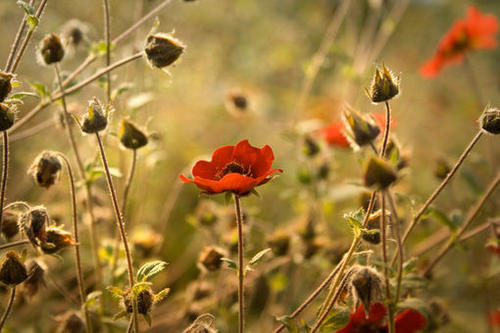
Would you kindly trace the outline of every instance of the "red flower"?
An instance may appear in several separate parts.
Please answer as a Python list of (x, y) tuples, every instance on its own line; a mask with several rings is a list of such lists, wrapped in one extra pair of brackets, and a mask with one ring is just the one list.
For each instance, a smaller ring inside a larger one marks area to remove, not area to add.
[(491, 326), (496, 327), (500, 327), (500, 308), (496, 308), (498, 309), (492, 310), (490, 311), (488, 315)]
[(247, 139), (239, 142), (236, 146), (223, 146), (216, 149), (212, 155), (211, 161), (206, 161), (202, 160), (197, 162), (192, 169), (193, 180), (187, 178), (181, 174), (180, 177), (183, 182), (188, 183), (194, 183), (201, 189), (209, 194), (213, 194), (230, 191), (238, 195), (243, 195), (247, 194), (255, 187), (263, 184), (270, 180), (275, 172), (282, 172), (281, 169), (270, 170), (274, 159), (273, 150), (267, 145), (260, 149), (250, 145)]
[[(335, 332), (340, 333), (384, 333), (388, 332), (387, 324), (383, 323), (387, 311), (385, 306), (380, 303), (375, 303), (370, 306), (370, 311), (367, 319), (362, 305), (359, 306), (356, 312), (350, 315), (350, 319), (347, 325), (343, 328)], [(407, 309), (395, 317), (396, 333), (412, 333), (422, 329), (426, 326), (426, 318), (418, 312), (412, 309)]]
[(462, 61), (467, 52), (477, 49), (490, 49), (496, 47), (497, 43), (496, 39), (496, 35), (498, 28), (498, 21), (496, 17), (490, 14), (483, 15), (477, 8), (470, 6), (468, 9), (466, 18), (457, 20), (442, 39), (433, 58), (431, 59), (420, 68), (421, 75), (425, 77), (433, 77), (437, 75), (445, 65), (453, 63), (458, 63)]

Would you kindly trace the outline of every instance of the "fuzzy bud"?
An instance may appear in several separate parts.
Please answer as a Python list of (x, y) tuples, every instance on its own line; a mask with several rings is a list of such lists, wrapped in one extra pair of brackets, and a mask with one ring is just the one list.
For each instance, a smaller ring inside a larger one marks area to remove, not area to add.
[(495, 135), (500, 134), (500, 109), (495, 107), (489, 106), (488, 105), (479, 120), (482, 129), (490, 133)]
[(375, 140), (380, 133), (380, 129), (372, 117), (363, 115), (355, 110), (347, 107), (343, 114), (343, 120), (346, 125), (346, 132), (348, 140), (360, 147), (369, 144)]
[(15, 121), (15, 107), (0, 103), (0, 131), (4, 131), (10, 129), (8, 128), (12, 127)]
[(384, 102), (389, 100), (396, 96), (399, 92), (399, 77), (394, 77), (394, 75), (389, 71), (384, 64), (381, 71), (377, 67), (371, 86), (370, 91), (367, 90), (367, 93), (372, 102), (377, 103)]
[(69, 232), (63, 230), (57, 226), (53, 225), (48, 227), (46, 231), (46, 236), (44, 241), (42, 242), (40, 247), (43, 252), (47, 254), (53, 254), (67, 247), (71, 246), (75, 244)]
[(17, 235), (19, 232), (18, 215), (16, 214), (12, 211), (8, 210), (4, 210), (3, 215), (1, 232), (5, 237), (5, 238), (9, 239)]
[(376, 245), (380, 243), (381, 241), (380, 226), (380, 222), (381, 210), (378, 211), (370, 215), (367, 222), (366, 230), (362, 230), (362, 238), (367, 242)]
[(229, 113), (235, 116), (240, 116), (246, 113), (250, 108), (250, 102), (246, 94), (238, 89), (230, 90), (226, 95), (225, 100), (225, 107)]
[(33, 297), (38, 291), (41, 286), (45, 286), (44, 276), (45, 274), (45, 268), (40, 264), (36, 260), (30, 259), (26, 264), (28, 276), (23, 285), (24, 290), (25, 294), (29, 297)]
[(147, 57), (152, 66), (159, 68), (163, 68), (170, 65), (176, 61), (182, 54), (184, 52), (185, 46), (181, 41), (175, 38), (171, 34), (161, 33), (156, 33), (148, 36), (146, 45), (145, 50)]
[(63, 44), (60, 37), (57, 35), (52, 33), (45, 36), (42, 40), (39, 45), (39, 54), (43, 64), (48, 65), (60, 62), (63, 58), (65, 53)]
[[(154, 294), (148, 289), (143, 289), (138, 293), (137, 298), (137, 309), (138, 313), (144, 315), (148, 314), (151, 309), (154, 302)], [(130, 292), (125, 295), (124, 302), (128, 313), (133, 313), (132, 297), (132, 293)]]
[(88, 25), (76, 19), (71, 19), (64, 25), (63, 29), (63, 33), (64, 39), (68, 41), (68, 44), (75, 48), (79, 46), (86, 38), (89, 29)]
[(7, 285), (11, 285), (15, 286), (23, 282), (27, 277), (27, 271), (25, 267), (17, 253), (13, 251), (10, 251), (5, 254), (4, 258), (0, 267), (0, 282), (1, 282)]
[(28, 239), (35, 247), (45, 240), (46, 236), (46, 228), (50, 220), (49, 216), (45, 207), (41, 206), (37, 206), (32, 208), (26, 213), (22, 217), (21, 224)]
[(107, 116), (107, 112), (97, 98), (95, 98), (89, 102), (88, 111), (87, 115), (84, 117), (83, 122), (81, 128), (84, 133), (96, 133), (103, 130), (107, 127), (108, 121)]
[(1, 71), (0, 72), (0, 102), (3, 102), (10, 93), (12, 89), (11, 80), (12, 79), (14, 75), (9, 73), (5, 73)]
[(48, 188), (56, 182), (59, 176), (60, 172), (62, 168), (62, 164), (59, 157), (56, 153), (49, 151), (45, 151), (39, 154), (29, 169), (27, 174), (31, 174), (38, 185), (45, 188)]
[(85, 333), (85, 324), (83, 320), (79, 314), (73, 311), (57, 316), (56, 319), (59, 323), (56, 333)]
[(119, 137), (121, 142), (123, 146), (129, 149), (136, 149), (140, 148), (144, 146), (148, 143), (148, 138), (144, 132), (138, 128), (136, 124), (127, 119), (123, 119), (120, 126)]
[(364, 173), (364, 182), (367, 187), (375, 186), (381, 189), (385, 189), (394, 182), (396, 181), (397, 177), (396, 173), (390, 165), (384, 160), (380, 158), (376, 157), (372, 157), (365, 168)]
[(383, 298), (383, 278), (374, 268), (366, 266), (354, 266), (351, 271), (353, 272), (349, 282), (350, 291), (354, 299), (355, 306), (360, 301), (364, 309), (370, 309), (371, 304), (381, 301)]
[(320, 148), (317, 142), (309, 136), (305, 136), (304, 139), (304, 143), (302, 151), (303, 151), (304, 155), (311, 157), (316, 155), (320, 152)]
[(279, 256), (283, 256), (287, 254), (289, 249), (290, 241), (290, 233), (285, 231), (278, 231), (273, 234), (268, 238), (267, 243), (268, 245), (271, 249), (274, 255)]
[(209, 271), (213, 271), (218, 270), (221, 266), (222, 262), (221, 258), (225, 257), (225, 252), (222, 248), (215, 247), (209, 246), (211, 247), (205, 247), (200, 254), (198, 262), (204, 268)]

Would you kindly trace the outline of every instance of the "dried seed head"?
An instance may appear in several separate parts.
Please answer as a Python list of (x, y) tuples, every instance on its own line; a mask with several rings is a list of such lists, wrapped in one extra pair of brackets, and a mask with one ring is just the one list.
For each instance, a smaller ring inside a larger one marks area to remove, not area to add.
[(77, 47), (85, 40), (89, 30), (89, 28), (87, 24), (76, 19), (72, 19), (66, 22), (62, 30), (62, 34), (70, 46)]
[(152, 66), (159, 68), (163, 68), (170, 65), (176, 61), (182, 54), (184, 52), (185, 46), (181, 41), (175, 38), (171, 34), (163, 33), (156, 33), (148, 36), (147, 41), (145, 48), (145, 52), (149, 61)]
[(290, 241), (290, 233), (286, 231), (277, 231), (272, 234), (267, 240), (267, 244), (271, 249), (274, 255), (279, 256), (283, 256), (287, 254), (289, 249)]
[(489, 106), (487, 106), (479, 120), (482, 129), (490, 133), (495, 135), (500, 134), (500, 109), (495, 107)]
[(8, 128), (12, 127), (15, 121), (15, 113), (16, 109), (13, 105), (9, 105), (3, 104), (0, 103), (0, 131), (4, 131), (10, 129)]
[(364, 182), (367, 187), (375, 186), (381, 189), (385, 189), (394, 182), (396, 181), (397, 175), (394, 169), (384, 160), (380, 158), (376, 157), (372, 157), (367, 164), (364, 171)]
[(148, 138), (144, 132), (138, 128), (136, 124), (131, 121), (127, 119), (123, 119), (120, 126), (119, 137), (121, 142), (123, 146), (129, 149), (136, 149), (140, 148), (144, 146), (148, 143)]
[(372, 82), (370, 91), (367, 90), (367, 93), (372, 102), (377, 103), (384, 102), (389, 100), (396, 96), (399, 92), (399, 76), (395, 77), (387, 68), (384, 64), (381, 70), (377, 68)]
[(304, 138), (304, 142), (303, 146), (302, 151), (306, 156), (313, 156), (317, 155), (320, 151), (320, 147), (316, 141), (308, 135), (307, 134)]
[(92, 99), (94, 100), (89, 101), (88, 112), (85, 116), (81, 128), (84, 133), (96, 133), (103, 130), (107, 127), (108, 122), (107, 115), (107, 109), (105, 109), (97, 98)]
[(198, 262), (203, 268), (209, 271), (213, 271), (217, 270), (221, 267), (222, 263), (222, 259), (226, 254), (224, 250), (220, 248), (212, 246), (208, 246), (203, 248), (202, 252), (200, 254)]
[(7, 73), (0, 71), (0, 103), (3, 102), (10, 93), (12, 89), (11, 80), (12, 79), (14, 75), (9, 73)]
[(0, 282), (5, 284), (14, 286), (19, 284), (26, 280), (27, 276), (27, 271), (25, 267), (17, 253), (13, 251), (10, 251), (5, 254), (4, 258), (0, 267)]
[(1, 231), (5, 238), (9, 239), (13, 237), (19, 233), (19, 226), (18, 221), (19, 217), (15, 212), (8, 210), (4, 210), (3, 214), (2, 225)]
[(137, 250), (142, 253), (143, 257), (149, 257), (153, 253), (155, 249), (161, 242), (163, 238), (160, 234), (150, 229), (142, 228), (138, 230), (135, 230), (132, 236), (131, 241), (135, 248)]
[(45, 240), (41, 243), (40, 247), (43, 252), (47, 254), (53, 254), (67, 247), (71, 246), (75, 244), (69, 232), (63, 230), (59, 227), (55, 225), (52, 225), (46, 229), (46, 235)]
[(60, 62), (63, 58), (65, 53), (63, 43), (61, 39), (58, 35), (52, 33), (45, 36), (42, 40), (39, 45), (39, 54), (42, 64), (48, 65)]
[(42, 264), (31, 258), (26, 264), (28, 276), (23, 285), (24, 290), (25, 294), (29, 297), (33, 297), (38, 291), (41, 286), (45, 286), (44, 278), (46, 267)]
[(346, 136), (353, 146), (360, 147), (369, 144), (375, 140), (380, 133), (380, 129), (374, 120), (373, 117), (364, 115), (349, 107), (344, 110), (343, 115), (343, 120), (346, 125)]
[(49, 151), (45, 151), (38, 155), (28, 171), (28, 174), (31, 174), (38, 185), (42, 187), (48, 188), (56, 182), (59, 176), (60, 172), (62, 168), (62, 164), (58, 155), (54, 152)]
[(46, 229), (50, 219), (46, 209), (42, 206), (37, 206), (32, 208), (22, 216), (21, 224), (26, 235), (29, 240), (36, 248), (40, 243), (45, 241), (46, 235)]
[(356, 308), (359, 301), (362, 304), (364, 309), (370, 309), (370, 305), (383, 300), (383, 278), (373, 267), (355, 265), (351, 270), (352, 274), (349, 283), (351, 295), (353, 296)]
[(74, 311), (70, 311), (63, 314), (55, 318), (60, 323), (57, 329), (56, 333), (85, 333), (85, 323), (81, 317), (78, 313)]

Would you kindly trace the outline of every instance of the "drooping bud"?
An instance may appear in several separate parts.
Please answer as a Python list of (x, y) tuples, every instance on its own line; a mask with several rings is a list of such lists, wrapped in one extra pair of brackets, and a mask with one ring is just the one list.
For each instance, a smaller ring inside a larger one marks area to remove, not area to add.
[(58, 316), (55, 318), (59, 323), (56, 333), (81, 333), (85, 332), (85, 323), (81, 317), (78, 313), (74, 311), (70, 311)]
[(159, 68), (163, 68), (170, 65), (176, 61), (182, 54), (184, 52), (185, 46), (181, 41), (175, 38), (171, 34), (163, 33), (157, 33), (148, 36), (147, 41), (145, 48), (145, 52), (149, 61), (152, 66)]
[(103, 130), (107, 127), (108, 122), (107, 115), (107, 111), (102, 105), (97, 98), (95, 98), (89, 102), (88, 111), (87, 115), (85, 115), (81, 128), (84, 133), (96, 133)]
[(12, 127), (15, 121), (15, 107), (11, 105), (9, 106), (5, 104), (0, 104), (0, 131), (4, 131), (10, 129), (8, 128)]
[(4, 238), (9, 239), (13, 237), (19, 233), (18, 215), (12, 211), (8, 210), (4, 210), (3, 215), (1, 233), (6, 237)]
[(40, 264), (36, 260), (30, 259), (26, 264), (28, 276), (23, 285), (24, 290), (25, 294), (29, 297), (33, 297), (38, 291), (41, 286), (45, 286), (44, 276), (45, 274), (45, 269), (44, 265)]
[(489, 133), (493, 134), (495, 135), (500, 134), (500, 109), (495, 107), (489, 106), (487, 106), (479, 120), (481, 128)]
[(46, 239), (46, 229), (50, 219), (46, 209), (42, 206), (37, 206), (32, 208), (26, 213), (22, 216), (21, 220), (21, 224), (26, 235), (29, 240), (33, 246), (37, 246)]
[(11, 80), (12, 79), (14, 75), (9, 73), (5, 73), (1, 71), (0, 72), (0, 103), (3, 102), (10, 93), (12, 89)]
[(347, 107), (343, 113), (343, 120), (346, 125), (346, 134), (349, 141), (353, 144), (360, 147), (369, 144), (375, 140), (380, 133), (380, 129), (373, 118), (374, 117), (363, 115), (355, 110)]
[(42, 64), (48, 65), (60, 62), (63, 58), (65, 53), (63, 44), (60, 37), (57, 35), (52, 33), (45, 36), (42, 40), (39, 45), (39, 54)]
[(42, 187), (48, 188), (56, 182), (59, 176), (60, 172), (62, 168), (62, 164), (58, 155), (54, 152), (49, 151), (45, 151), (38, 155), (28, 171), (28, 174), (31, 174), (38, 185)]
[(283, 256), (287, 254), (289, 249), (290, 241), (290, 233), (286, 231), (278, 231), (274, 233), (267, 239), (267, 244), (271, 249), (274, 255), (279, 256)]
[(67, 247), (71, 246), (75, 244), (70, 233), (61, 229), (61, 228), (55, 225), (52, 225), (46, 229), (46, 235), (45, 240), (41, 243), (40, 247), (43, 252), (47, 254), (53, 254)]
[(354, 305), (357, 306), (358, 301), (362, 304), (364, 309), (370, 309), (370, 305), (383, 300), (383, 278), (374, 268), (366, 266), (361, 266), (357, 265), (351, 269), (352, 275), (349, 282), (350, 291), (354, 299)]
[(371, 157), (365, 168), (364, 173), (364, 182), (367, 187), (375, 186), (380, 189), (384, 189), (396, 181), (397, 177), (396, 173), (392, 167), (384, 160), (380, 158), (376, 157)]
[(27, 276), (27, 272), (25, 267), (17, 253), (13, 251), (10, 251), (5, 254), (4, 258), (0, 267), (0, 282), (5, 283), (3, 284), (14, 286), (19, 284), (26, 280)]
[(222, 258), (226, 255), (224, 250), (217, 247), (209, 246), (204, 248), (200, 254), (198, 262), (204, 268), (209, 271), (213, 271), (217, 270), (221, 267), (222, 263)]
[(144, 146), (148, 143), (148, 138), (144, 132), (138, 128), (136, 124), (127, 119), (123, 119), (120, 126), (119, 137), (121, 142), (123, 146), (129, 149), (136, 149), (140, 148)]
[(371, 86), (370, 91), (367, 90), (367, 93), (372, 102), (377, 103), (384, 102), (389, 100), (396, 96), (399, 92), (399, 77), (395, 77), (387, 68), (384, 64), (381, 70), (377, 67)]

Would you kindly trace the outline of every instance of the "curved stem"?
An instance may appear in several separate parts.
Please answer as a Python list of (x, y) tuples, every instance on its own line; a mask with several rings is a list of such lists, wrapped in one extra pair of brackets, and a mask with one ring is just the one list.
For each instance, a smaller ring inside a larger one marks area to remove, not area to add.
[(244, 333), (244, 322), (245, 318), (244, 309), (244, 278), (243, 255), (243, 243), (242, 220), (240, 202), (240, 197), (236, 194), (234, 195), (235, 209), (235, 213), (237, 222), (238, 238), (238, 301), (239, 305), (238, 322), (238, 333)]
[[(434, 191), (416, 214), (407, 228), (404, 233), (401, 241), (403, 246), (409, 234), (413, 229), (427, 209), (440, 193), (447, 185), (460, 167), (469, 154), (472, 149), (482, 136), (484, 132), (480, 129), (466, 148), (452, 169), (445, 178), (442, 182)], [(392, 264), (396, 260), (396, 256), (392, 260)]]
[(23, 245), (30, 244), (30, 241), (26, 239), (24, 240), (20, 240), (12, 242), (5, 244), (0, 245), (0, 250), (3, 250), (12, 247)]
[[(23, 34), (27, 24), (27, 16), (26, 13), (23, 17), (18, 29), (15, 37), (10, 49), (7, 61), (6, 60), (5, 71), (6, 72), (10, 71), (11, 65), (12, 67), (13, 58), (19, 46), (21, 39), (22, 34)], [(33, 7), (34, 1), (34, 0), (30, 0), (29, 5)]]
[(13, 305), (15, 299), (16, 287), (17, 286), (14, 286), (11, 288), (11, 292), (9, 300), (5, 312), (2, 317), (0, 321), (0, 332), (1, 332), (6, 321), (9, 315)]
[[(110, 42), (111, 37), (110, 28), (110, 8), (108, 0), (103, 0), (104, 14), (104, 25), (106, 49), (106, 66), (109, 66), (111, 61)], [(111, 80), (110, 73), (106, 73), (107, 84), (106, 91), (107, 101), (108, 105), (111, 101)]]
[(9, 154), (9, 149), (8, 132), (3, 130), (3, 156), (2, 171), (2, 175), (0, 193), (0, 230), (2, 230), (3, 214), (5, 197), (8, 174)]
[[(109, 169), (107, 160), (102, 141), (98, 132), (96, 132), (96, 136), (99, 147), (101, 157), (103, 166), (105, 171), (107, 183), (115, 215), (116, 222), (118, 226), (122, 240), (126, 256), (127, 262), (129, 284), (132, 292), (135, 283), (133, 269), (131, 253), (129, 247), (125, 231), (124, 223), (122, 215), (119, 206), (116, 193)], [(135, 297), (132, 302), (133, 306), (133, 314), (134, 318), (135, 332), (138, 333), (139, 331), (138, 324), (138, 320), (137, 305)]]
[(451, 236), (447, 243), (442, 247), (438, 254), (431, 262), (424, 271), (422, 275), (426, 277), (430, 276), (432, 270), (436, 265), (455, 244), (457, 240), (459, 240), (463, 234), (473, 221), (488, 198), (493, 193), (500, 182), (500, 172), (498, 172), (495, 178), (487, 189), (483, 195), (476, 204), (469, 212), (465, 222), (459, 230)]
[(81, 305), (83, 308), (85, 315), (87, 332), (92, 332), (92, 328), (89, 313), (87, 308), (85, 304), (86, 298), (81, 262), (78, 227), (77, 208), (76, 197), (74, 179), (73, 173), (70, 162), (64, 154), (57, 152), (57, 154), (64, 162), (68, 171), (69, 183), (70, 187), (71, 205), (72, 212), (73, 234), (75, 242), (74, 249), (75, 247), (75, 262), (77, 274), (77, 279), (80, 296)]
[(16, 201), (7, 205), (2, 209), (5, 210), (6, 210), (15, 206), (16, 206), (20, 205), (29, 210), (31, 208), (27, 202), (21, 201)]

